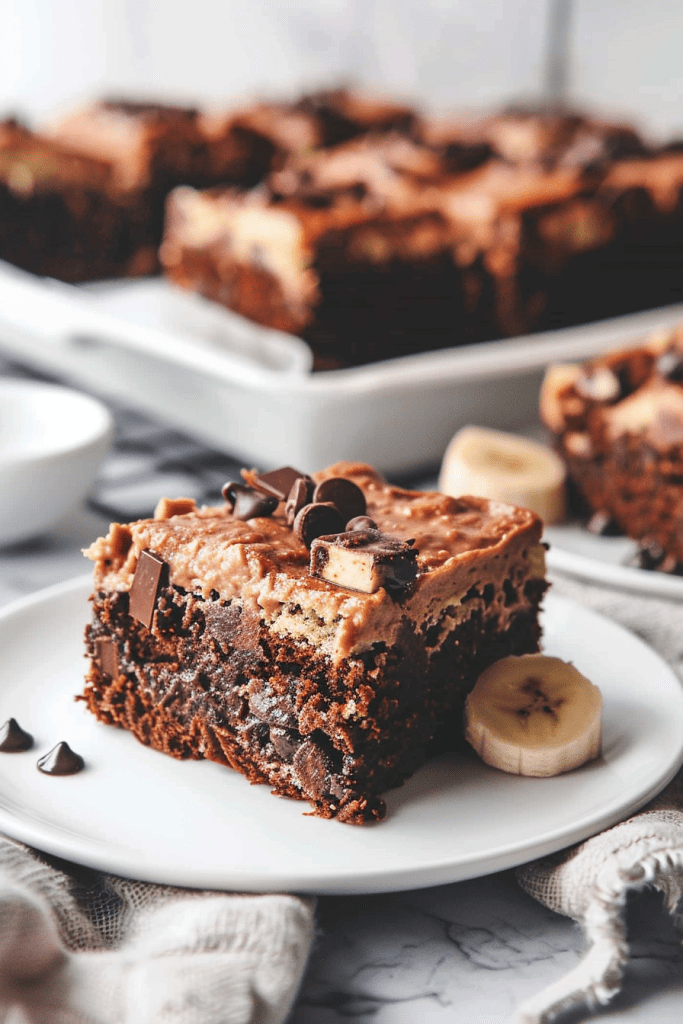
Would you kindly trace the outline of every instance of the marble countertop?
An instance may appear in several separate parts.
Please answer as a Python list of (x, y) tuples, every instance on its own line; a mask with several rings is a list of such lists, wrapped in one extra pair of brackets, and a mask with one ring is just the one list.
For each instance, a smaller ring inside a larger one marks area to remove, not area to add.
[[(318, 932), (307, 973), (288, 1024), (495, 1024), (512, 1021), (516, 1005), (577, 965), (586, 946), (578, 924), (546, 909), (519, 889), (512, 870), (489, 876), (424, 890), (358, 897), (320, 897), (318, 907)], [(235, 474), (238, 464), (176, 432), (128, 411), (115, 410), (117, 423), (116, 443), (102, 470), (90, 501), (47, 535), (31, 543), (0, 551), (0, 603), (90, 570), (80, 552), (115, 519), (122, 521), (148, 514), (159, 496), (170, 493), (188, 494), (206, 501), (218, 496), (223, 482)], [(647, 891), (631, 900), (627, 910), (631, 955), (622, 992), (594, 1019), (645, 1024), (678, 1024), (683, 1018), (683, 945), (658, 895)], [(565, 1024), (590, 1019), (586, 1012), (573, 1012), (560, 1019)], [(0, 372), (22, 374), (17, 368), (0, 363)]]

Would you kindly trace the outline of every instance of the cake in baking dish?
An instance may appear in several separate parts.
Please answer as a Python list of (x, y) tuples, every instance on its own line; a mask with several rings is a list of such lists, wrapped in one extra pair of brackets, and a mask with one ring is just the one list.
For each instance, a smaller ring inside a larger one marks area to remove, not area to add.
[(315, 814), (358, 825), (385, 816), (384, 793), (411, 775), (430, 754), (459, 744), (464, 699), (483, 669), (502, 656), (537, 651), (540, 639), (539, 606), (546, 587), (540, 519), (530, 511), (482, 499), (410, 491), (388, 484), (368, 465), (341, 462), (309, 478), (290, 467), (264, 474), (250, 471), (224, 487), (225, 505), (199, 508), (190, 499), (161, 500), (153, 518), (113, 527), (85, 552), (95, 562), (92, 619), (85, 633), (90, 664), (83, 700), (100, 721), (130, 730), (141, 742), (178, 758), (207, 758), (238, 770), (252, 783), (267, 783), (277, 795), (309, 801)]
[(581, 364), (559, 364), (548, 368), (542, 387), (540, 407), (542, 420), (551, 433), (581, 496), (603, 526), (615, 528), (640, 543), (642, 566), (677, 573), (683, 572), (683, 328), (672, 332), (662, 332), (637, 347), (614, 351)]

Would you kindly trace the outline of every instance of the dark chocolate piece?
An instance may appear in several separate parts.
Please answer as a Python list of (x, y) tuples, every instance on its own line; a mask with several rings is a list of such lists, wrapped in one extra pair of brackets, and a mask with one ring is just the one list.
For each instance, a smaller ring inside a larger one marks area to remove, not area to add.
[(293, 529), (297, 537), (309, 548), (315, 538), (328, 534), (340, 532), (344, 529), (345, 518), (333, 503), (309, 503), (301, 509), (294, 520)]
[(53, 775), (69, 775), (78, 773), (85, 767), (84, 759), (72, 750), (66, 742), (62, 741), (37, 761), (37, 767), (42, 773)]
[(349, 520), (346, 525), (346, 532), (358, 530), (378, 530), (378, 525), (373, 519), (365, 515), (361, 515)]
[(117, 648), (114, 642), (110, 639), (106, 638), (96, 640), (96, 648), (97, 658), (102, 674), (112, 681), (116, 680), (120, 673)]
[(301, 476), (297, 479), (290, 490), (286, 500), (285, 511), (288, 525), (292, 526), (297, 514), (304, 506), (312, 501), (312, 496), (314, 488), (313, 481), (308, 477)]
[(342, 477), (330, 477), (317, 485), (313, 495), (313, 502), (332, 503), (337, 507), (344, 518), (345, 523), (354, 518), (366, 514), (366, 501), (362, 490), (352, 481)]
[(321, 536), (315, 539), (311, 546), (310, 570), (312, 574), (337, 585), (365, 593), (373, 593), (382, 587), (394, 592), (402, 590), (417, 577), (417, 552), (410, 541), (405, 542), (386, 535), (375, 529), (362, 530), (357, 529), (332, 536)]
[(289, 466), (285, 466), (265, 474), (254, 474), (251, 478), (253, 485), (265, 493), (276, 497), (278, 501), (285, 501), (296, 481), (306, 475)]
[(33, 746), (33, 736), (22, 729), (16, 719), (12, 717), (4, 724), (0, 730), (0, 752), (7, 752), (9, 753), (26, 751)]
[(227, 482), (222, 489), (223, 497), (231, 507), (233, 516), (243, 522), (253, 518), (270, 516), (278, 505), (277, 497), (265, 495), (244, 484), (236, 482)]
[(160, 588), (164, 582), (162, 578), (167, 574), (167, 566), (163, 560), (149, 551), (145, 550), (141, 552), (136, 568), (129, 599), (129, 614), (150, 629)]

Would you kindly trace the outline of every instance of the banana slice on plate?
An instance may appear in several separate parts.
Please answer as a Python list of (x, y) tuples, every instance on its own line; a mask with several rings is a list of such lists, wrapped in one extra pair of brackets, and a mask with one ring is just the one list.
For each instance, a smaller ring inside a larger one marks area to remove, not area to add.
[(572, 665), (558, 658), (542, 654), (509, 656), (496, 662), (483, 672), (467, 699), (465, 710), (465, 737), (486, 763), (509, 773), (532, 776), (547, 777), (570, 771), (599, 756), (601, 748), (601, 723), (602, 701), (600, 690)]
[(565, 487), (566, 471), (563, 461), (549, 447), (522, 436), (488, 428), (467, 425), (454, 435), (444, 455), (439, 480), (439, 491), (456, 497), (467, 494), (505, 502), (532, 509), (548, 524), (559, 522), (565, 517)]

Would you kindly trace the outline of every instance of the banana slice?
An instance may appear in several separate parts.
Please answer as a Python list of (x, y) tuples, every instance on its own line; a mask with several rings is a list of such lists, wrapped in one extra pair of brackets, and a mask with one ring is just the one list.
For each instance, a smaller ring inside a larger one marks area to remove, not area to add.
[(599, 756), (601, 748), (601, 722), (602, 700), (600, 690), (570, 664), (545, 654), (509, 656), (496, 662), (483, 672), (466, 701), (465, 714), (465, 737), (486, 763), (509, 773), (531, 776), (547, 777), (570, 771)]
[(466, 494), (502, 501), (532, 509), (548, 524), (559, 522), (565, 517), (565, 486), (566, 470), (563, 462), (549, 447), (521, 436), (483, 427), (467, 426), (454, 435), (444, 455), (439, 480), (439, 491), (456, 497)]

